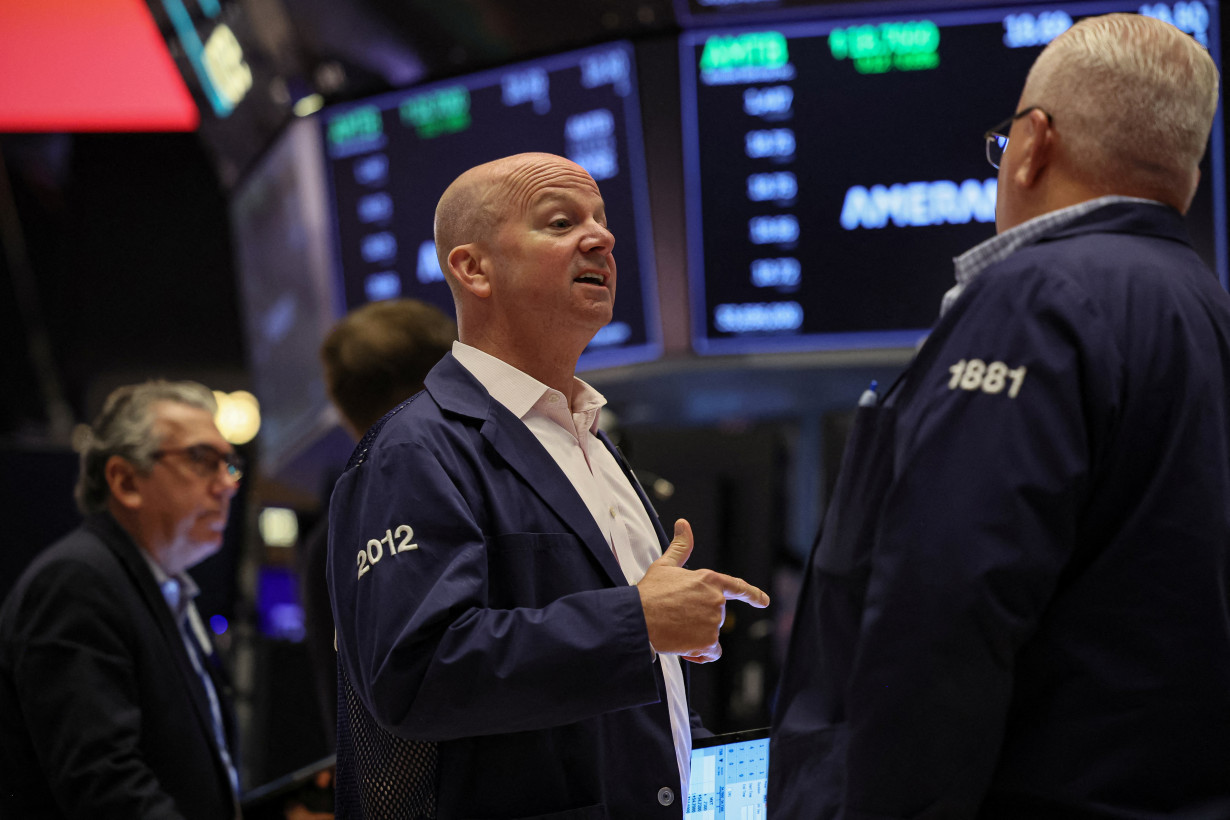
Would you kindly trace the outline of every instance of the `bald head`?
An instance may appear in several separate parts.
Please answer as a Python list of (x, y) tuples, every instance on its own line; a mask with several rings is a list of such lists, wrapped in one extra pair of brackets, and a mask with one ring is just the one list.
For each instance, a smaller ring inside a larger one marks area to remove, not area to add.
[(563, 166), (570, 166), (588, 179), (588, 173), (580, 166), (565, 158), (547, 153), (530, 152), (497, 159), (474, 167), (464, 172), (447, 187), (437, 205), (434, 222), (434, 236), (438, 262), (451, 288), (456, 292), (457, 282), (448, 274), (448, 255), (457, 246), (487, 240), (505, 217), (519, 207), (524, 207), (536, 181)]
[(1042, 52), (1029, 73), (1019, 110), (1036, 105), (1051, 114), (1071, 172), (1097, 193), (1124, 193), (1158, 199), (1185, 211), (1196, 188), (1198, 164), (1204, 152), (1217, 103), (1218, 71), (1205, 49), (1173, 26), (1153, 18), (1132, 14), (1112, 14), (1082, 20), (1055, 40)]
[(488, 352), (494, 351), (527, 373), (536, 365), (527, 359), (549, 355), (571, 367), (596, 332), (611, 320), (616, 286), (616, 268), (613, 255), (614, 237), (607, 225), (605, 203), (595, 180), (582, 166), (563, 157), (544, 153), (523, 153), (486, 163), (464, 172), (445, 190), (436, 209), (435, 234), (438, 261), (453, 294), (460, 341)]

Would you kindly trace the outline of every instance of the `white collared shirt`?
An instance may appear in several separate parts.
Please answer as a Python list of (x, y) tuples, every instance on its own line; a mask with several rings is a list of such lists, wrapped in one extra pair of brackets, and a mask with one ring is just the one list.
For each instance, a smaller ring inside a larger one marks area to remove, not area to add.
[[(561, 469), (581, 497), (613, 551), (628, 584), (636, 584), (662, 552), (656, 531), (636, 492), (613, 455), (596, 435), (600, 411), (607, 401), (598, 391), (579, 379), (574, 379), (574, 397), (571, 409), (564, 395), (499, 359), (458, 341), (453, 343), (453, 355), (499, 403), (524, 422)], [(682, 791), (681, 799), (686, 798), (690, 765), (691, 739), (689, 715), (679, 657), (672, 655), (659, 655), (667, 688), (667, 698)]]
[(179, 629), (184, 646), (194, 670), (201, 682), (209, 703), (213, 730), (217, 747), (230, 781), (238, 819), (240, 784), (238, 771), (234, 764), (226, 739), (221, 702), (211, 677), (203, 665), (202, 654), (208, 654), (212, 645), (194, 601), (200, 591), (198, 586), (185, 571), (171, 577), (144, 549), (139, 551), (149, 567)]

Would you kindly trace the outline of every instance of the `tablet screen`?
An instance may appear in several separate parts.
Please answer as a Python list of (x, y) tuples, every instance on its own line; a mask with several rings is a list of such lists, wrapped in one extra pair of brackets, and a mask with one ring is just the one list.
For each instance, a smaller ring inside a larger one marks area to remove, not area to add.
[(685, 816), (689, 820), (763, 820), (767, 817), (766, 802), (769, 748), (768, 728), (695, 739), (691, 756), (691, 772)]

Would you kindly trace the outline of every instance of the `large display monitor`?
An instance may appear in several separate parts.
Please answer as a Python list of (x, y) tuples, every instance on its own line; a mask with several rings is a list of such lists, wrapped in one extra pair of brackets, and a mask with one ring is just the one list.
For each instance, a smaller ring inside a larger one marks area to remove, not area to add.
[[(269, 477), (287, 471), (292, 463), (336, 427), (337, 417), (325, 391), (318, 351), (325, 334), (341, 312), (337, 302), (320, 140), (317, 125), (309, 120), (294, 120), (234, 191), (229, 209), (253, 390), (261, 402), (260, 470)], [(317, 476), (298, 475), (308, 490), (315, 492)]]
[[(872, 16), (770, 22), (684, 32), (680, 50), (693, 345), (701, 353), (892, 347), (915, 345), (936, 318), (941, 297), (952, 284), (952, 258), (993, 235), (997, 172), (985, 160), (983, 132), (1014, 112), (1028, 69), (1043, 46), (1081, 17), (1113, 11), (1141, 11), (1171, 21), (1206, 45), (1220, 66), (1218, 4), (1209, 0), (1171, 3), (1071, 2), (951, 11), (952, 5), (898, 3)], [(1202, 169), (1202, 182), (1188, 219), (1195, 246), (1225, 283), (1227, 278), (1225, 176), (1220, 109)]]
[(617, 295), (613, 321), (596, 335), (580, 362), (582, 369), (654, 359), (661, 351), (647, 186), (645, 175), (634, 51), (628, 43), (611, 43), (422, 86), (328, 109), (322, 117), (344, 303), (347, 310), (365, 302), (398, 296), (419, 298), (452, 313), (454, 304), (436, 258), (432, 237), (434, 209), (441, 192), (464, 170), (483, 162), (523, 151), (544, 151), (569, 157), (590, 171), (603, 192), (609, 225), (616, 237)]

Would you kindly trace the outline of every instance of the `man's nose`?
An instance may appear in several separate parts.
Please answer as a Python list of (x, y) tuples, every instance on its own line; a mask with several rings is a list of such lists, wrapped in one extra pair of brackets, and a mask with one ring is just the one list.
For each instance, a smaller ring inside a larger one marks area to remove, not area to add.
[(240, 484), (241, 479), (236, 477), (225, 469), (220, 469), (215, 476), (212, 486), (218, 494), (230, 498), (237, 494)]
[(582, 250), (586, 252), (597, 251), (602, 251), (608, 254), (612, 253), (615, 240), (613, 233), (605, 226), (594, 221), (582, 244)]

